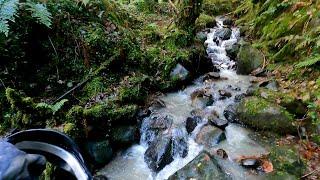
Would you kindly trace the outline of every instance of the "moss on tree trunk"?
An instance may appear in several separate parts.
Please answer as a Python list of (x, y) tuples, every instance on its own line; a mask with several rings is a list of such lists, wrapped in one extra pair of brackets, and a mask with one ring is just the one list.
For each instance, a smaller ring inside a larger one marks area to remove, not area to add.
[(186, 31), (190, 33), (192, 33), (194, 32), (195, 22), (198, 17), (199, 17), (203, 0), (182, 0), (180, 3), (179, 12), (177, 22), (177, 26), (181, 29)]

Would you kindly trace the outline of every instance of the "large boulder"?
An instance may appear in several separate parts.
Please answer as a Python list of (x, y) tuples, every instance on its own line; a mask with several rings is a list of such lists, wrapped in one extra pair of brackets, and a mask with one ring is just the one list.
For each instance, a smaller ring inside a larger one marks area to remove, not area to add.
[(168, 136), (162, 136), (164, 137), (159, 137), (159, 138), (152, 142), (146, 151), (144, 155), (144, 159), (150, 169), (155, 172), (158, 172), (163, 169), (166, 165), (171, 163), (173, 161), (172, 148), (172, 138)]
[(230, 39), (232, 32), (233, 31), (229, 28), (220, 28), (222, 29), (218, 29), (214, 34), (214, 36), (215, 36), (223, 40), (225, 40)]
[(110, 161), (112, 157), (113, 153), (113, 151), (110, 144), (108, 140), (103, 140), (105, 141), (95, 141), (87, 142), (86, 145), (87, 154), (89, 155), (95, 164), (100, 165), (104, 165)]
[(224, 175), (219, 168), (215, 159), (211, 158), (209, 154), (205, 152), (202, 152), (193, 160), (184, 167), (169, 177), (169, 180), (175, 180), (196, 179), (205, 179), (207, 180), (216, 179), (216, 180), (225, 178)]
[(261, 98), (256, 97), (252, 97), (248, 97), (243, 99), (240, 103), (237, 108), (237, 114), (239, 121), (251, 127), (261, 130), (268, 130), (273, 131), (279, 133), (296, 133), (296, 128), (293, 124), (294, 120), (292, 115), (284, 108), (276, 104), (267, 101)]
[(230, 45), (232, 46), (227, 46), (226, 49), (227, 56), (231, 58), (232, 59), (236, 59), (238, 53), (240, 48), (240, 45), (236, 43), (237, 44)]
[(247, 43), (241, 43), (241, 46), (237, 55), (237, 74), (241, 74), (246, 75), (250, 74), (252, 71), (256, 69), (263, 64), (264, 58), (263, 54), (257, 49), (253, 47), (249, 44)]
[(216, 145), (223, 140), (227, 139), (223, 131), (220, 129), (216, 127), (209, 125), (207, 125), (203, 127), (197, 135), (196, 138), (196, 142), (199, 144), (201, 144), (208, 148), (210, 148)]
[(148, 117), (143, 120), (140, 131), (141, 133), (141, 140), (146, 143), (149, 144), (157, 138), (157, 137), (162, 135), (164, 131), (172, 127), (173, 119), (170, 115), (153, 113)]
[(155, 172), (158, 172), (163, 169), (166, 165), (171, 163), (173, 161), (174, 157), (181, 157), (183, 158), (187, 156), (188, 152), (188, 144), (187, 133), (185, 130), (176, 128), (175, 129), (171, 129), (171, 131), (167, 134), (160, 136), (159, 136), (151, 142), (144, 155), (144, 159), (150, 169)]
[(130, 145), (137, 141), (139, 139), (138, 136), (138, 128), (135, 126), (120, 126), (112, 129), (111, 136), (113, 142), (117, 147), (121, 147)]

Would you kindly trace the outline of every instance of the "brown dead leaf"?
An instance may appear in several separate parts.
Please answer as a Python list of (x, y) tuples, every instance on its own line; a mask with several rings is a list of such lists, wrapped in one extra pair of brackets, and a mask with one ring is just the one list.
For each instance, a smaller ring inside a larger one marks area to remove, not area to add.
[(265, 173), (268, 173), (273, 172), (273, 165), (270, 161), (266, 160), (262, 160), (262, 168)]

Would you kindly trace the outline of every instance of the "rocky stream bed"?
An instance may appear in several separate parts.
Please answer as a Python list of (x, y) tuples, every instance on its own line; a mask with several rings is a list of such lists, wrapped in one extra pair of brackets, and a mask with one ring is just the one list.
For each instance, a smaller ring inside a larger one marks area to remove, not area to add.
[[(207, 47), (207, 53), (214, 65), (213, 71), (198, 78), (190, 85), (184, 89), (158, 97), (157, 101), (145, 111), (140, 130), (141, 138), (139, 143), (120, 153), (107, 165), (96, 173), (99, 175), (103, 175), (112, 180), (132, 179), (130, 180), (150, 179), (264, 179), (267, 173), (272, 170), (272, 165), (268, 160), (268, 147), (252, 136), (256, 133), (242, 124), (248, 124), (259, 129), (267, 128), (267, 124), (273, 123), (274, 116), (278, 118), (277, 124), (289, 119), (280, 107), (260, 107), (265, 106), (264, 102), (260, 103), (260, 100), (248, 96), (252, 95), (252, 83), (256, 77), (242, 74), (248, 74), (262, 64), (263, 59), (255, 57), (257, 53), (252, 50), (248, 51), (250, 58), (255, 60), (250, 62), (234, 61), (237, 55), (236, 51), (244, 51), (246, 44), (241, 40), (239, 28), (233, 26), (229, 19), (225, 17), (218, 17), (216, 26), (203, 32), (206, 36), (205, 46)], [(183, 80), (189, 73), (179, 64), (172, 73), (178, 74)], [(250, 105), (265, 110), (262, 114), (254, 114), (250, 110)], [(258, 121), (261, 115), (269, 120), (265, 125)], [(287, 122), (282, 128), (286, 131), (290, 132), (291, 125)], [(276, 88), (276, 84), (270, 83), (264, 84), (270, 89)], [(238, 120), (238, 116), (243, 117), (244, 123)], [(239, 44), (243, 45), (239, 50)], [(257, 119), (256, 123), (252, 118)]]

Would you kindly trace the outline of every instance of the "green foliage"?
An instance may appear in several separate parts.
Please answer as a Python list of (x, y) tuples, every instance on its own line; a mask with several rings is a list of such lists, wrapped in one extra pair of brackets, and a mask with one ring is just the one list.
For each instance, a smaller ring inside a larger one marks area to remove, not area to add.
[(50, 109), (50, 111), (51, 111), (53, 115), (62, 108), (65, 103), (69, 101), (67, 99), (63, 99), (53, 105), (45, 103), (39, 103), (36, 105), (36, 109), (37, 108), (43, 109), (42, 108)]
[(51, 19), (52, 18), (51, 14), (47, 9), (45, 5), (38, 3), (31, 2), (27, 2), (25, 5), (28, 7), (25, 9), (31, 12), (31, 16), (36, 19), (39, 23), (44, 25), (48, 27), (48, 29), (51, 25), (52, 24)]
[(21, 3), (20, 4), (18, 0), (1, 0), (0, 3), (0, 33), (4, 33), (7, 37), (9, 33), (9, 21), (10, 21), (14, 22), (15, 18), (15, 16), (18, 16), (18, 11), (19, 7), (22, 7), (22, 10), (26, 10), (30, 12), (31, 12), (31, 16), (36, 19), (39, 23), (49, 27), (51, 26), (51, 18), (52, 18), (50, 13), (44, 5), (39, 3), (35, 3), (30, 1), (28, 1), (25, 3)]
[(4, 33), (7, 37), (9, 32), (9, 27), (8, 22), (10, 21), (14, 21), (14, 16), (17, 12), (19, 6), (18, 1), (19, 0), (0, 0), (0, 33)]
[(299, 68), (312, 66), (313, 65), (317, 63), (318, 62), (320, 62), (320, 55), (314, 55), (314, 56), (306, 58), (306, 59), (301, 62), (300, 62), (295, 66)]

